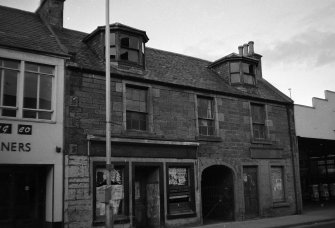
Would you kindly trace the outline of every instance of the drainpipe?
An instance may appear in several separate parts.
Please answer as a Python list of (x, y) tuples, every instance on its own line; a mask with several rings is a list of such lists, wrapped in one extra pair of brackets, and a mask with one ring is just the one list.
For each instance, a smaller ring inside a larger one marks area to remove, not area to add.
[(292, 159), (292, 167), (293, 173), (294, 189), (296, 205), (296, 213), (301, 215), (302, 211), (302, 204), (301, 193), (299, 169), (299, 153), (295, 133), (294, 116), (292, 112), (294, 113), (294, 107), (293, 103), (290, 104), (286, 106), (287, 111), (288, 123), (290, 139), (290, 143)]

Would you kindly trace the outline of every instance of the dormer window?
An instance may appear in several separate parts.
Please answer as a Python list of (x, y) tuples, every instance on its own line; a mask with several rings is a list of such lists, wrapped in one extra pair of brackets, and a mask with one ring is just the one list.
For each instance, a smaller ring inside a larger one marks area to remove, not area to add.
[(230, 65), (230, 78), (231, 84), (242, 84), (255, 85), (255, 65), (251, 63), (239, 62), (231, 62)]
[(130, 64), (134, 64), (139, 66), (143, 66), (144, 60), (144, 44), (142, 41), (141, 37), (134, 36), (117, 32), (115, 33), (111, 33), (110, 36), (110, 56), (111, 62), (122, 62), (128, 65)]

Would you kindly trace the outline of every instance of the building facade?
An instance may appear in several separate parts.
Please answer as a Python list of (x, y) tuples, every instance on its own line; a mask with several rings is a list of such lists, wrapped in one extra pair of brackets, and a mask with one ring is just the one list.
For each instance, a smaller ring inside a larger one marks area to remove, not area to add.
[[(117, 227), (171, 227), (203, 224), (212, 221), (234, 221), (299, 213), (301, 209), (298, 157), (292, 101), (269, 83), (262, 77), (261, 55), (255, 53), (253, 41), (239, 47), (239, 53), (233, 53), (213, 62), (147, 47), (149, 39), (145, 31), (118, 23), (110, 24), (111, 82), (111, 162), (115, 168), (110, 171), (112, 182), (111, 189), (114, 218)], [(53, 101), (61, 106), (52, 115), (53, 121), (42, 121), (43, 126), (50, 127), (36, 135), (39, 145), (48, 147), (53, 161), (60, 161), (61, 175), (53, 173), (53, 177), (62, 178), (62, 183), (52, 184), (63, 189), (63, 196), (52, 201), (62, 204), (62, 214), (59, 218), (65, 227), (99, 227), (105, 224), (105, 202), (106, 176), (105, 85), (105, 27), (99, 27), (90, 34), (62, 28), (63, 0), (47, 0), (42, 2), (36, 14), (13, 10), (17, 13), (43, 18), (44, 28), (51, 32), (63, 56), (58, 64), (47, 62), (42, 64), (57, 66), (58, 78), (63, 78), (55, 91), (59, 94)], [(52, 133), (53, 139), (44, 139), (59, 125), (59, 134)], [(21, 139), (16, 135), (11, 136), (22, 141), (16, 143), (26, 143), (27, 136)], [(24, 99), (22, 109), (18, 108), (18, 113), (25, 113)], [(1, 121), (5, 124), (10, 118), (1, 116)], [(4, 12), (14, 14), (12, 9), (4, 8)], [(12, 120), (18, 124), (26, 118)], [(6, 104), (1, 105), (2, 110), (8, 108)], [(45, 111), (39, 107), (38, 113)]]
[(51, 32), (43, 23), (38, 13), (31, 13), (0, 6), (0, 31), (1, 35), (0, 42), (0, 199), (0, 227), (61, 227), (63, 219), (63, 130), (64, 112), (63, 108), (64, 100), (64, 63), (67, 55), (59, 47)]
[(302, 195), (304, 202), (322, 201), (335, 200), (335, 154), (334, 150), (335, 146), (335, 136), (334, 132), (335, 126), (335, 92), (326, 90), (325, 93), (325, 99), (313, 98), (312, 103), (312, 107), (299, 105), (295, 105), (294, 109), (296, 121), (296, 129), (298, 138), (299, 150), (301, 179)]

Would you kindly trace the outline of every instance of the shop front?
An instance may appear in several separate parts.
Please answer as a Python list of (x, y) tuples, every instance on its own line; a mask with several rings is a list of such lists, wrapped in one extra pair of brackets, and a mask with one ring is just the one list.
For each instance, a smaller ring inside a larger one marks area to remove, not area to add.
[[(196, 200), (197, 189), (195, 184), (197, 179), (196, 172), (196, 153), (197, 143), (189, 142), (170, 142), (154, 140), (143, 140), (139, 139), (133, 140), (114, 138), (112, 141), (112, 156), (111, 160), (114, 168), (111, 172), (112, 190), (112, 199), (110, 203), (113, 207), (115, 224), (122, 224), (126, 227), (164, 227), (174, 226), (177, 224), (195, 223), (200, 221), (198, 208), (196, 206), (199, 200)], [(107, 187), (106, 182), (106, 175), (107, 171), (105, 165), (104, 148), (105, 144), (104, 139), (93, 137), (90, 140), (90, 165), (93, 175), (92, 183), (93, 191), (93, 225), (104, 225), (105, 217), (104, 189)]]

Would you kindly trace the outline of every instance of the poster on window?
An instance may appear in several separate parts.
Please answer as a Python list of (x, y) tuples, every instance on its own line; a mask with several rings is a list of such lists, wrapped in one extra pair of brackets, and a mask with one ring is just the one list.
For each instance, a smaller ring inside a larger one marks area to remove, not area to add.
[[(122, 170), (120, 170), (114, 169), (111, 173), (111, 199), (110, 204), (112, 205), (114, 214), (119, 214), (120, 210), (120, 204), (121, 206), (124, 198), (124, 188), (122, 182)], [(107, 187), (107, 170), (103, 168), (97, 168), (96, 171), (96, 216), (104, 216), (105, 214), (105, 190)]]
[(282, 175), (282, 169), (280, 168), (272, 168), (272, 190), (273, 200), (274, 202), (283, 201), (284, 199), (283, 181)]
[(174, 186), (186, 185), (187, 183), (187, 168), (169, 168), (169, 185), (176, 185)]

